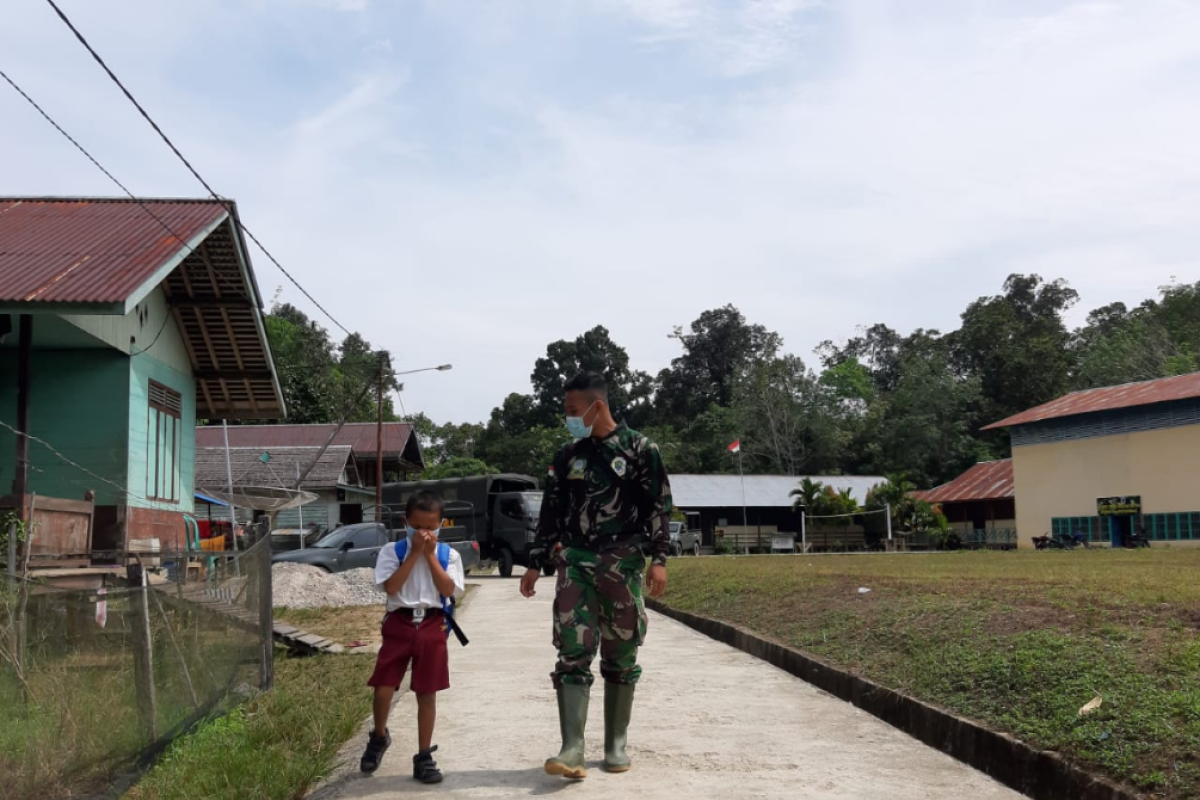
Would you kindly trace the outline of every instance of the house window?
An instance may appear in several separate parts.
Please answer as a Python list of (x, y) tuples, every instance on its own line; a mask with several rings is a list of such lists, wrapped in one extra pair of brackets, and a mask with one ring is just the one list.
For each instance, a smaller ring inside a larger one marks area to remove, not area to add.
[(150, 380), (148, 395), (147, 460), (147, 495), (149, 499), (175, 503), (179, 502), (182, 423), (182, 395), (161, 384)]

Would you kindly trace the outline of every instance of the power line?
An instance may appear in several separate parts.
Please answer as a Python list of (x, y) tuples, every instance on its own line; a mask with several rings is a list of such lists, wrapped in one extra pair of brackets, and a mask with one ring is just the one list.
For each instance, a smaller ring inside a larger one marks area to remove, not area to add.
[(121, 81), (56, 3), (52, 0), (46, 1), (90, 54), (170, 149), (213, 198), (223, 203), (240, 230), (245, 234), (309, 301), (346, 334), (350, 335), (351, 331), (344, 326), (329, 312), (294, 278), (262, 243), (234, 214), (226, 199), (217, 193), (189, 161)]
[[(188, 250), (189, 254), (194, 252), (194, 248), (156, 214), (149, 204), (145, 203), (107, 169), (76, 139), (67, 132), (56, 120), (4, 71), (0, 69), (0, 76), (33, 108), (103, 174), (141, 208), (166, 231)], [(147, 351), (155, 344), (165, 328), (165, 322), (149, 346), (130, 355), (139, 355)], [(353, 375), (351, 371), (342, 366), (343, 373), (352, 379), (356, 378), (360, 385), (372, 380)], [(240, 227), (245, 230), (239, 221), (235, 220)], [(229, 206), (222, 203), (228, 211)], [(339, 325), (348, 334), (345, 328)], [(334, 366), (339, 366), (335, 361)]]
[(148, 205), (138, 198), (94, 157), (74, 138), (61, 127), (47, 112), (4, 71), (0, 69), (0, 76), (50, 124), (77, 149), (100, 171), (140, 206), (169, 233), (191, 252), (194, 252), (190, 245), (163, 220), (150, 209)]
[(31, 441), (40, 444), (65, 463), (76, 468), (97, 480), (114, 488), (122, 495), (150, 504), (156, 508), (159, 504), (138, 495), (113, 481), (98, 474), (69, 458), (46, 441), (30, 433), (24, 433), (0, 419), (0, 426), (19, 436), (23, 435)]

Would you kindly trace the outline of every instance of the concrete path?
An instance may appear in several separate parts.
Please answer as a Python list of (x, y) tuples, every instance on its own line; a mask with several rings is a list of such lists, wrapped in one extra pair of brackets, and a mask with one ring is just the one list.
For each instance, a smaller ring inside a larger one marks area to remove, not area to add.
[(441, 786), (424, 787), (411, 780), (411, 755), (416, 751), (415, 702), (407, 693), (393, 710), (390, 726), (394, 742), (378, 773), (366, 778), (355, 771), (363, 740), (352, 742), (349, 768), (320, 795), (324, 798), (391, 798), (412, 795), (446, 798), (493, 798), (559, 794), (563, 797), (660, 799), (675, 798), (789, 798), (915, 800), (1014, 799), (1022, 796), (860, 711), (763, 662), (703, 636), (667, 618), (652, 613), (630, 736), (631, 773), (610, 776), (599, 769), (603, 739), (602, 685), (594, 688), (588, 730), (589, 778), (577, 784), (544, 775), (541, 762), (558, 750), (557, 713), (549, 677), (554, 655), (550, 642), (550, 605), (554, 582), (543, 577), (534, 600), (519, 597), (517, 579), (479, 578), (480, 585), (461, 616), (472, 644), (463, 649), (451, 638), (451, 690), (439, 697), (438, 760), (447, 778)]

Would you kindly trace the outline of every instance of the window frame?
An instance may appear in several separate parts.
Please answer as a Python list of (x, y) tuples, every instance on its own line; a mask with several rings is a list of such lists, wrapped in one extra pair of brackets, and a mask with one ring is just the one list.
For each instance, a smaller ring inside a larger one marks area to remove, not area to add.
[(147, 428), (146, 467), (147, 499), (156, 502), (178, 504), (180, 500), (182, 478), (181, 471), (181, 442), (183, 430), (183, 397), (181, 393), (151, 378), (148, 382), (147, 407)]

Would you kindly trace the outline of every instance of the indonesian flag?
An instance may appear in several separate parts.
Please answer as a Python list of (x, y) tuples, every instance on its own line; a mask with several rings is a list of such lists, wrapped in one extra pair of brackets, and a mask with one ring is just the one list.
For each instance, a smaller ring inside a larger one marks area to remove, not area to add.
[(740, 453), (740, 438), (734, 442), (728, 446), (728, 451), (732, 453)]

